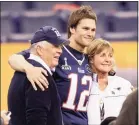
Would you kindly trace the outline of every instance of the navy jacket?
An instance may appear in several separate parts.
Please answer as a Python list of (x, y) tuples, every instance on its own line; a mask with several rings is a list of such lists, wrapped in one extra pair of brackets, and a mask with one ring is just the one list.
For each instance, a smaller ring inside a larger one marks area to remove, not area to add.
[[(60, 104), (60, 100), (58, 92), (53, 78), (49, 73), (47, 70), (48, 76), (46, 76), (49, 83), (49, 87), (47, 90), (43, 91), (39, 89), (39, 86), (37, 91), (34, 90), (31, 84), (28, 80), (25, 73), (19, 72), (16, 71), (13, 77), (9, 88), (8, 95), (8, 110), (11, 111), (12, 115), (11, 116), (11, 120), (10, 125), (62, 125), (62, 120)], [(33, 60), (28, 60), (28, 62), (38, 67), (42, 67), (45, 69), (41, 64)]]

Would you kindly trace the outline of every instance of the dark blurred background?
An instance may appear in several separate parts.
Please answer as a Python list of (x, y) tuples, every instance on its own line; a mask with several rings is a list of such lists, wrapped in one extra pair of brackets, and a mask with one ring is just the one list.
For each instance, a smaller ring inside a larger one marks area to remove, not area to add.
[(77, 8), (81, 5), (90, 5), (94, 9), (97, 14), (98, 18), (97, 27), (97, 33), (96, 37), (100, 37), (100, 36), (108, 39), (109, 40), (136, 40), (137, 38), (137, 2), (124, 1), (114, 2), (90, 2), (92, 1), (87, 2), (81, 1), (59, 2), (58, 1), (54, 2), (35, 2), (30, 1), (26, 2), (1, 2), (1, 42), (22, 41), (27, 42), (31, 37), (32, 33), (33, 33), (38, 29), (44, 25), (51, 25), (55, 27), (66, 37), (67, 25), (68, 17), (71, 11)]
[(69, 15), (73, 10), (78, 8), (82, 5), (88, 5), (92, 6), (98, 17), (97, 26), (97, 32), (96, 37), (101, 37), (111, 42), (112, 45), (115, 51), (114, 54), (116, 62), (116, 74), (128, 80), (132, 83), (134, 87), (137, 87), (137, 50), (138, 36), (137, 32), (138, 28), (138, 2), (123, 1), (115, 2), (109, 1), (111, 2), (87, 2), (81, 1), (61, 2), (55, 1), (57, 2), (50, 2), (46, 1), (46, 2), (21, 1), (21, 2), (4, 1), (0, 2), (1, 8), (1, 40), (0, 38), (1, 46), (1, 101), (2, 110), (7, 108), (7, 93), (10, 81), (14, 72), (8, 64), (8, 59), (11, 55), (29, 47), (30, 45), (29, 41), (36, 30), (45, 25), (50, 25), (57, 28), (62, 34), (67, 39), (67, 23)]

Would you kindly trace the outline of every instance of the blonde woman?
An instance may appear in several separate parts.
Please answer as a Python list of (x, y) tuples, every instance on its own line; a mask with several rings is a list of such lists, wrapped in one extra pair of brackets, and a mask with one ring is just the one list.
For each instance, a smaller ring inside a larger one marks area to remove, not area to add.
[(125, 79), (115, 75), (116, 76), (109, 76), (109, 73), (113, 67), (114, 60), (113, 53), (114, 55), (114, 51), (112, 47), (108, 41), (101, 39), (95, 39), (90, 45), (87, 49), (87, 52), (89, 57), (89, 61), (93, 74), (93, 83), (91, 88), (90, 93), (87, 110), (88, 118), (88, 124), (91, 125), (100, 125), (101, 121), (106, 118), (112, 116), (118, 117), (116, 116), (118, 116), (121, 109), (123, 103), (126, 97), (132, 90), (132, 86), (130, 82)]

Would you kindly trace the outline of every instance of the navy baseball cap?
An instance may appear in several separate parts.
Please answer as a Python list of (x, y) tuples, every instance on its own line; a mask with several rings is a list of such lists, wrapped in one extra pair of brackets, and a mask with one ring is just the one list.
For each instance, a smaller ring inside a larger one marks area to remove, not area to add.
[(41, 28), (37, 31), (35, 33), (31, 41), (31, 45), (32, 44), (42, 41), (46, 41), (54, 45), (58, 46), (62, 44), (66, 45), (69, 44), (69, 40), (67, 39), (62, 38), (61, 35), (57, 29), (51, 26), (45, 26)]

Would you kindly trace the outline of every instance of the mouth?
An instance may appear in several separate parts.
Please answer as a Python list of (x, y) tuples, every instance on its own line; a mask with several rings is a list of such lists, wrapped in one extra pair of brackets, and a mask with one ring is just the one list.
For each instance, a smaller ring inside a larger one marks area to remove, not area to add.
[(55, 56), (54, 59), (59, 60), (59, 56)]
[(87, 37), (83, 37), (88, 40), (93, 40), (93, 39), (89, 37), (90, 38)]
[(108, 66), (108, 67), (112, 65), (110, 64), (101, 64), (104, 66)]

